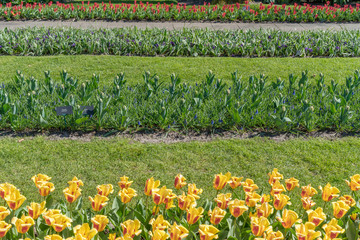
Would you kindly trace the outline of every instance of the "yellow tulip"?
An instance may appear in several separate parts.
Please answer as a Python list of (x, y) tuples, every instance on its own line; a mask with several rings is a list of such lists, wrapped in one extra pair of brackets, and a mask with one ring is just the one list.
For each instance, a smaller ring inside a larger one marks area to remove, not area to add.
[(202, 207), (196, 208), (192, 206), (190, 208), (186, 210), (187, 212), (187, 222), (190, 224), (195, 224), (203, 215), (201, 214), (205, 211), (204, 210)]
[(16, 190), (18, 189), (13, 185), (8, 183), (2, 183), (4, 184), (0, 184), (0, 196), (2, 199), (6, 199), (4, 198), (9, 195)]
[(199, 227), (199, 231), (200, 239), (203, 240), (208, 240), (217, 239), (218, 237), (217, 233), (220, 231), (215, 227), (211, 225), (200, 225)]
[(131, 201), (133, 197), (137, 196), (137, 194), (135, 190), (131, 188), (124, 188), (120, 190), (118, 195), (121, 197), (121, 201), (126, 204), (127, 203)]
[(155, 181), (153, 177), (152, 177), (146, 181), (144, 192), (146, 196), (152, 196), (152, 193), (153, 189), (157, 189), (159, 187), (160, 183), (160, 181), (159, 180)]
[(252, 192), (258, 189), (258, 187), (254, 182), (252, 179), (246, 179), (245, 182), (242, 183), (243, 189), (246, 192)]
[(121, 189), (125, 189), (130, 187), (133, 182), (134, 181), (129, 181), (129, 177), (123, 176), (124, 177), (120, 177), (120, 182), (119, 180), (118, 184)]
[(0, 221), (4, 220), (10, 213), (10, 212), (6, 207), (2, 206), (0, 206)]
[(300, 187), (299, 184), (299, 180), (298, 180), (293, 177), (289, 179), (287, 179), (286, 178), (285, 183), (287, 191), (291, 191), (296, 187)]
[(265, 230), (267, 230), (270, 225), (270, 224), (267, 218), (263, 217), (257, 218), (259, 217), (252, 217), (251, 220), (251, 230), (255, 237), (256, 236), (262, 236), (264, 234)]
[(75, 238), (76, 238), (77, 234), (79, 237), (80, 235), (82, 240), (90, 240), (97, 234), (97, 230), (93, 228), (94, 229), (90, 229), (90, 227), (88, 223), (83, 223), (85, 224), (75, 226), (73, 230), (74, 230)]
[(165, 239), (169, 238), (169, 236), (165, 231), (158, 229), (156, 229), (153, 233), (152, 240), (167, 240)]
[(177, 197), (178, 202), (178, 206), (181, 210), (185, 210), (189, 208), (191, 206), (196, 206), (196, 201), (193, 195), (185, 195), (184, 191), (183, 194)]
[(280, 180), (283, 179), (283, 175), (279, 173), (277, 168), (274, 168), (272, 172), (267, 174), (269, 175), (269, 178), (268, 183), (271, 185), (273, 185), (275, 182)]
[(268, 218), (273, 212), (273, 207), (267, 202), (265, 202), (260, 205), (258, 205), (256, 206), (256, 210), (255, 214), (250, 214), (252, 218), (254, 215), (255, 217), (259, 217), (264, 216), (262, 217)]
[(159, 206), (157, 205), (155, 205), (152, 210), (152, 215), (154, 216), (158, 214), (160, 210)]
[(12, 226), (12, 225), (7, 223), (4, 221), (0, 221), (0, 238), (3, 238), (5, 236)]
[(141, 233), (140, 226), (141, 228), (139, 220), (128, 220), (122, 223), (121, 222), (121, 226), (123, 231), (123, 235), (128, 235), (133, 238)]
[(331, 186), (329, 182), (323, 189), (320, 185), (319, 189), (322, 191), (322, 197), (323, 201), (327, 201), (326, 202), (330, 201), (335, 198), (339, 196), (338, 193), (340, 192), (338, 188), (334, 187)]
[(197, 189), (196, 184), (188, 184), (188, 195), (192, 195), (195, 199), (197, 199), (201, 198), (197, 195), (202, 194), (203, 190), (203, 189), (198, 188)]
[(91, 219), (92, 225), (93, 223), (93, 228), (94, 228), (99, 232), (105, 231), (104, 230), (107, 225), (108, 225), (109, 221), (110, 220), (106, 217), (108, 216), (102, 215), (96, 215)]
[(230, 174), (229, 172), (224, 175), (222, 173), (215, 175), (213, 182), (213, 187), (217, 190), (221, 190), (225, 187), (227, 183), (230, 180), (231, 176), (231, 172)]
[(177, 225), (175, 221), (171, 227), (170, 227), (169, 231), (170, 235), (170, 239), (173, 240), (180, 240), (187, 237), (188, 235), (188, 230), (184, 227), (180, 225)]
[(72, 237), (65, 239), (61, 237), (61, 236), (57, 234), (52, 234), (54, 235), (48, 235), (44, 237), (44, 240), (78, 240), (76, 239), (73, 237)]
[(229, 203), (229, 210), (232, 216), (235, 216), (233, 217), (237, 218), (242, 215), (242, 214), (248, 210), (248, 208), (245, 204), (245, 201), (236, 199), (230, 202)]
[(54, 214), (56, 215), (52, 215), (50, 221), (51, 221), (51, 225), (56, 232), (61, 232), (66, 228), (71, 226), (72, 219), (71, 219), (65, 215), (61, 214)]
[(291, 210), (284, 209), (281, 218), (279, 216), (277, 219), (282, 225), (283, 227), (287, 229), (292, 227), (296, 222), (301, 222), (301, 219), (299, 219), (297, 213)]
[(277, 194), (275, 195), (274, 196), (274, 200), (273, 204), (275, 209), (277, 210), (281, 210), (287, 205), (291, 205), (290, 201), (289, 203), (290, 197), (286, 196), (288, 195), (282, 194)]
[(233, 189), (235, 189), (240, 186), (241, 186), (241, 182), (243, 178), (244, 177), (231, 177), (229, 181), (228, 182), (229, 186)]
[(105, 196), (97, 194), (97, 196), (96, 194), (94, 198), (93, 198), (89, 196), (89, 199), (91, 203), (92, 209), (95, 211), (99, 211), (104, 207), (107, 205), (107, 201), (110, 200)]
[(265, 239), (268, 240), (283, 240), (284, 238), (284, 237), (281, 231), (274, 232), (271, 228), (267, 230), (264, 234)]
[(170, 192), (164, 199), (165, 207), (166, 209), (170, 209), (171, 208), (176, 206), (174, 205), (173, 204), (173, 200), (177, 197), (176, 194), (172, 193), (172, 190), (170, 190)]
[(324, 224), (322, 228), (324, 229), (326, 236), (332, 239), (336, 238), (339, 234), (346, 232), (345, 231), (342, 227), (338, 225), (338, 220), (334, 218), (327, 224)]
[(321, 232), (319, 231), (315, 231), (316, 226), (315, 225), (314, 223), (310, 222), (306, 222), (304, 225), (303, 223), (295, 225), (296, 235), (299, 240), (312, 240), (316, 239), (321, 236)]
[(185, 183), (186, 179), (183, 175), (179, 174), (175, 177), (174, 186), (176, 189), (180, 189), (184, 187), (187, 183), (186, 182)]
[(30, 179), (35, 183), (36, 187), (40, 187), (38, 186), (45, 182), (47, 182), (51, 180), (51, 177), (48, 176), (44, 174), (38, 174), (34, 176)]
[(13, 224), (14, 224), (19, 234), (25, 234), (30, 228), (32, 226), (36, 223), (34, 221), (31, 217), (23, 215), (21, 216), (23, 217), (19, 218), (14, 217), (11, 222)]
[(47, 211), (42, 214), (43, 217), (47, 225), (51, 226), (53, 222), (54, 221), (53, 216), (61, 213), (61, 211), (57, 209), (51, 209)]
[(164, 203), (165, 198), (170, 194), (173, 192), (172, 191), (171, 189), (167, 189), (166, 186), (164, 186), (160, 189), (157, 189), (152, 192), (153, 193), (152, 198), (153, 196), (153, 200), (156, 205), (161, 205), (159, 204)]
[(65, 197), (68, 202), (71, 203), (75, 202), (81, 194), (81, 189), (79, 187), (78, 182), (74, 181), (69, 184), (69, 187), (65, 188), (63, 191)]
[(97, 188), (98, 194), (103, 196), (107, 197), (114, 192), (113, 187), (113, 185), (111, 184), (104, 184), (102, 185), (98, 185)]
[(273, 196), (277, 194), (280, 194), (285, 191), (286, 192), (285, 188), (277, 179), (272, 186), (272, 188), (270, 194)]
[(301, 187), (302, 191), (301, 192), (301, 196), (302, 198), (307, 197), (313, 197), (316, 193), (317, 195), (317, 191), (312, 187), (311, 188), (311, 184), (309, 184), (309, 185)]
[(307, 211), (308, 217), (308, 221), (313, 223), (316, 225), (314, 226), (319, 226), (326, 218), (326, 214), (324, 213), (322, 208), (320, 207), (319, 207), (315, 210), (309, 210)]
[(350, 215), (351, 218), (354, 222), (357, 218), (357, 213), (354, 213)]
[(45, 206), (46, 202), (44, 201), (40, 204), (33, 202), (29, 205), (31, 206), (27, 206), (29, 216), (36, 220), (39, 216), (43, 214), (46, 210)]
[(78, 179), (75, 175), (72, 180), (68, 182), (68, 184), (69, 186), (73, 184), (74, 183), (76, 183), (77, 186), (80, 187), (84, 185), (82, 181), (83, 180)]
[(348, 205), (343, 201), (340, 200), (336, 202), (332, 202), (333, 210), (333, 214), (335, 218), (339, 219), (343, 217), (347, 212), (350, 208), (350, 206)]
[(215, 198), (215, 201), (218, 207), (222, 209), (226, 209), (228, 207), (228, 203), (229, 203), (231, 199), (231, 195), (232, 195), (231, 193), (228, 193), (224, 194), (219, 194), (218, 193), (217, 198)]
[(346, 180), (345, 180), (349, 187), (350, 187), (351, 191), (356, 191), (360, 189), (360, 174), (357, 174), (355, 175), (351, 177), (350, 176), (350, 181)]
[(308, 210), (313, 207), (316, 203), (313, 201), (311, 197), (304, 197), (302, 198), (301, 199), (303, 208), (306, 210)]
[(167, 229), (170, 225), (170, 223), (168, 221), (164, 220), (164, 219), (163, 215), (159, 215), (156, 219), (154, 218), (150, 220), (149, 224), (153, 226), (152, 227), (153, 233), (156, 229), (163, 230)]
[(261, 197), (260, 195), (255, 192), (246, 192), (245, 201), (247, 206), (250, 207), (255, 207), (256, 203), (260, 201)]
[(121, 237), (116, 237), (116, 233), (112, 233), (114, 234), (109, 234), (108, 240), (133, 240), (133, 238), (127, 234)]
[(263, 194), (261, 197), (260, 202), (262, 203), (267, 202), (271, 202), (271, 198), (270, 195), (266, 194)]
[(209, 210), (208, 214), (210, 217), (210, 222), (214, 225), (215, 225), (219, 224), (224, 217), (225, 217), (226, 213), (227, 212), (222, 209), (218, 207), (216, 207), (212, 210)]
[(55, 190), (54, 184), (50, 182), (43, 182), (37, 185), (39, 192), (40, 195), (44, 197), (48, 196), (49, 194)]
[(25, 196), (21, 195), (19, 190), (15, 189), (10, 194), (5, 196), (5, 200), (10, 208), (13, 210), (15, 210), (19, 208), (23, 203), (26, 199)]
[(344, 201), (345, 203), (351, 207), (355, 206), (356, 202), (350, 195), (346, 195), (342, 196), (338, 199)]

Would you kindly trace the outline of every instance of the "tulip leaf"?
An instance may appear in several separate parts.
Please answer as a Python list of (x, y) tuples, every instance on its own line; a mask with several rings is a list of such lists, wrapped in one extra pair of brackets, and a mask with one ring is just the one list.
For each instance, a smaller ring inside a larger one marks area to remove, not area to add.
[(46, 201), (45, 207), (49, 209), (53, 204), (53, 197), (50, 195), (47, 196), (45, 201)]
[(357, 234), (358, 236), (357, 231), (355, 225), (353, 221), (349, 219), (346, 224), (346, 228), (345, 226), (346, 231), (346, 235), (348, 240), (356, 240), (357, 238)]

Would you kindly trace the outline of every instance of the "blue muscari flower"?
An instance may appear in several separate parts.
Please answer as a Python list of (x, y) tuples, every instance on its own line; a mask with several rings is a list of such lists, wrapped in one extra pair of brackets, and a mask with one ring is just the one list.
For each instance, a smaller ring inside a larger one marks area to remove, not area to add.
[(170, 129), (170, 125), (168, 125), (168, 129)]
[(295, 95), (295, 90), (293, 90), (293, 95)]
[(214, 121), (212, 119), (211, 121), (211, 125), (214, 125)]
[(220, 117), (219, 122), (219, 123), (223, 123), (223, 121)]
[(253, 116), (251, 116), (251, 120), (253, 120)]
[(255, 115), (259, 114), (258, 113), (258, 110), (256, 109)]
[(139, 120), (138, 123), (139, 127), (141, 124), (141, 122)]
[(197, 116), (197, 113), (194, 117), (194, 119), (195, 119), (199, 118)]
[(276, 108), (274, 111), (274, 115), (276, 112)]

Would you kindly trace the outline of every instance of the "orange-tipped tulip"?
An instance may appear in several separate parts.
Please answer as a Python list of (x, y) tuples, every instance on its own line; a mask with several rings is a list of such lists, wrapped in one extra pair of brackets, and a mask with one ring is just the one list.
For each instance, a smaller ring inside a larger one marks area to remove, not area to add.
[(313, 223), (316, 225), (314, 226), (319, 226), (326, 218), (326, 216), (321, 207), (319, 207), (315, 210), (309, 210), (307, 211), (308, 217), (308, 221)]
[(289, 201), (290, 199), (291, 198), (284, 194), (277, 194), (275, 195), (274, 196), (274, 200), (273, 204), (275, 209), (278, 210), (282, 210), (286, 205), (290, 205), (291, 203)]
[(292, 177), (293, 178), (287, 179), (286, 178), (285, 183), (287, 191), (293, 191), (291, 190), (295, 189), (295, 187), (300, 187), (299, 182), (300, 181), (296, 179)]
[(203, 189), (198, 188), (197, 189), (196, 184), (188, 184), (188, 195), (192, 195), (195, 199), (199, 199), (201, 197), (197, 195), (202, 194), (203, 190)]
[(308, 210), (312, 208), (316, 203), (313, 201), (311, 197), (303, 197), (305, 198), (301, 198), (302, 204), (303, 209)]
[(171, 227), (170, 227), (169, 231), (170, 235), (170, 239), (173, 240), (180, 240), (187, 237), (189, 232), (188, 231), (186, 228), (180, 225), (177, 225), (175, 221)]
[(215, 201), (218, 207), (222, 209), (227, 209), (228, 205), (228, 203), (229, 203), (231, 199), (231, 195), (232, 195), (231, 193), (228, 193), (224, 194), (218, 194), (216, 199), (215, 197)]
[(98, 194), (103, 196), (107, 197), (114, 192), (113, 187), (113, 185), (111, 184), (104, 184), (102, 185), (98, 185), (97, 188)]
[(153, 196), (153, 200), (156, 205), (161, 205), (159, 204), (164, 203), (165, 198), (170, 194), (172, 193), (172, 191), (171, 189), (167, 189), (166, 186), (164, 186), (160, 189), (154, 190), (153, 193), (152, 198)]
[(43, 217), (47, 225), (51, 226), (54, 220), (53, 217), (56, 215), (60, 214), (62, 212), (58, 209), (51, 209), (47, 211), (42, 214)]
[(217, 233), (220, 231), (215, 227), (211, 225), (201, 225), (200, 224), (199, 229), (200, 240), (208, 240), (217, 239), (218, 237)]
[(177, 197), (178, 203), (178, 207), (182, 210), (186, 210), (191, 206), (196, 206), (196, 201), (193, 195), (185, 195), (184, 191), (183, 194)]
[(45, 205), (46, 203), (44, 200), (41, 204), (33, 202), (29, 205), (31, 206), (27, 206), (29, 216), (34, 219), (36, 220), (41, 215), (46, 211)]
[(71, 224), (72, 220), (68, 217), (66, 215), (60, 214), (56, 214), (51, 216), (51, 225), (56, 232), (62, 232), (65, 228), (70, 227), (71, 227)]
[(256, 236), (262, 236), (266, 230), (267, 230), (270, 225), (270, 224), (267, 218), (263, 217), (258, 218), (256, 217), (252, 217), (251, 220), (251, 230), (255, 237)]
[(338, 188), (334, 187), (331, 186), (329, 182), (323, 189), (320, 185), (319, 189), (322, 191), (322, 197), (323, 201), (327, 201), (326, 202), (330, 201), (335, 198), (338, 197), (340, 192)]
[(297, 213), (291, 210), (284, 209), (281, 218), (279, 217), (277, 218), (280, 223), (281, 223), (283, 227), (287, 229), (292, 227), (296, 222), (301, 222), (301, 219), (299, 219)]
[(54, 184), (50, 182), (42, 182), (42, 183), (37, 185), (39, 192), (40, 195), (44, 197), (48, 196), (49, 194), (55, 190)]
[(94, 228), (99, 232), (105, 231), (104, 230), (107, 225), (108, 225), (109, 221), (110, 220), (106, 217), (108, 216), (102, 215), (96, 215), (91, 219), (92, 225), (93, 223), (93, 228)]
[(256, 206), (256, 210), (255, 214), (251, 214), (250, 212), (250, 217), (256, 216), (254, 217), (259, 217), (264, 216), (262, 217), (268, 218), (273, 212), (273, 207), (267, 202), (265, 202), (260, 205), (258, 205)]
[(159, 215), (156, 219), (154, 218), (150, 220), (149, 224), (153, 226), (152, 227), (153, 233), (156, 229), (163, 230), (167, 229), (170, 225), (170, 223), (168, 221), (164, 220), (164, 219), (163, 215)]
[(12, 225), (7, 223), (4, 221), (0, 221), (0, 238), (6, 237), (5, 236), (12, 226)]
[(225, 211), (218, 207), (216, 207), (212, 210), (209, 210), (208, 214), (210, 217), (210, 222), (214, 225), (218, 225), (225, 216), (226, 215), (226, 211)]
[(315, 231), (316, 226), (315, 225), (314, 223), (310, 222), (306, 222), (304, 225), (303, 223), (295, 225), (296, 235), (299, 240), (312, 240), (316, 239), (321, 236), (321, 232), (319, 231)]
[(360, 174), (357, 174), (355, 175), (351, 177), (350, 176), (350, 181), (346, 180), (345, 180), (349, 187), (350, 187), (351, 191), (358, 191), (360, 188)]
[(187, 209), (187, 222), (190, 224), (194, 224), (203, 216), (202, 214), (204, 211), (205, 210), (201, 207), (197, 208), (193, 207), (189, 207), (191, 208)]
[(250, 207), (255, 207), (256, 204), (260, 201), (261, 197), (260, 195), (255, 192), (246, 192), (246, 194), (245, 201), (247, 206)]
[(252, 179), (246, 179), (245, 182), (242, 183), (243, 189), (246, 192), (252, 192), (258, 189), (258, 187), (254, 182)]
[(25, 196), (21, 195), (19, 190), (15, 189), (15, 190), (10, 193), (10, 194), (5, 196), (5, 200), (10, 208), (13, 210), (15, 210), (19, 208), (23, 203), (26, 199)]
[(345, 203), (351, 207), (355, 206), (356, 202), (350, 195), (346, 195), (342, 196), (338, 199), (344, 201)]
[(73, 183), (72, 181), (68, 188), (65, 188), (63, 191), (65, 197), (68, 202), (71, 203), (75, 202), (81, 194), (81, 189), (80, 189), (78, 184), (75, 180)]
[(134, 181), (129, 181), (129, 177), (123, 176), (124, 177), (120, 177), (120, 182), (119, 180), (118, 184), (121, 189), (129, 188), (133, 182)]
[(326, 235), (329, 239), (333, 239), (337, 238), (339, 234), (344, 233), (345, 231), (342, 227), (338, 225), (338, 220), (334, 218), (327, 224), (324, 224), (323, 227), (324, 230)]
[(109, 199), (105, 196), (97, 194), (94, 198), (93, 198), (89, 196), (89, 199), (91, 203), (92, 209), (95, 211), (99, 211), (104, 208), (107, 204), (107, 202)]
[(160, 184), (160, 182), (158, 179), (156, 182), (152, 176), (150, 179), (147, 179), (145, 186), (144, 192), (146, 196), (152, 196), (152, 194), (153, 190), (158, 188)]
[(121, 197), (121, 201), (126, 204), (127, 203), (131, 201), (133, 197), (137, 196), (137, 194), (135, 190), (131, 188), (124, 188), (120, 190), (118, 195)]
[(180, 189), (184, 187), (187, 183), (186, 182), (185, 183), (186, 179), (183, 175), (179, 174), (175, 177), (174, 186), (176, 189)]
[(123, 231), (123, 235), (128, 235), (133, 238), (136, 236), (138, 236), (141, 232), (140, 228), (140, 224), (139, 220), (128, 220), (122, 223), (121, 222), (121, 226)]
[(230, 180), (231, 176), (231, 172), (230, 174), (229, 172), (224, 175), (222, 173), (215, 175), (213, 182), (213, 187), (217, 190), (221, 190), (225, 187), (227, 183)]
[(301, 192), (301, 196), (302, 198), (307, 197), (313, 197), (316, 193), (317, 195), (317, 191), (312, 187), (311, 188), (311, 184), (309, 184), (309, 185), (301, 187), (302, 191)]
[(9, 195), (16, 190), (18, 189), (13, 185), (8, 183), (2, 183), (4, 184), (0, 184), (0, 196), (2, 199), (6, 199), (4, 198)]
[(236, 199), (230, 202), (229, 203), (229, 210), (232, 216), (234, 216), (236, 218), (240, 217), (242, 214), (248, 210), (248, 208), (245, 204), (245, 201)]
[(267, 174), (269, 175), (269, 179), (268, 183), (271, 185), (273, 185), (275, 182), (280, 180), (283, 179), (283, 175), (279, 173), (277, 168), (274, 168), (272, 172)]
[(90, 240), (97, 234), (97, 230), (93, 228), (94, 229), (90, 229), (90, 227), (88, 223), (83, 223), (85, 224), (75, 226), (73, 230), (74, 230), (75, 238), (76, 240), (79, 239), (86, 240)]
[(25, 234), (30, 228), (32, 226), (36, 223), (34, 221), (31, 217), (23, 215), (21, 216), (23, 217), (19, 218), (14, 217), (11, 222), (14, 224), (19, 234)]
[(241, 182), (243, 178), (244, 177), (231, 177), (229, 181), (228, 182), (229, 186), (233, 189), (235, 189), (240, 186), (241, 186)]
[(332, 202), (333, 210), (333, 214), (335, 218), (339, 219), (343, 217), (347, 212), (350, 208), (350, 206), (348, 205), (343, 201), (340, 200), (336, 202)]
[(84, 185), (82, 181), (83, 180), (78, 179), (75, 175), (72, 180), (68, 182), (69, 187), (71, 185), (73, 184), (71, 183), (76, 183), (77, 186), (80, 187)]
[(152, 236), (152, 240), (167, 240), (165, 239), (169, 238), (169, 233), (168, 235), (165, 231), (158, 229), (157, 229), (153, 232)]
[(10, 213), (10, 212), (6, 207), (2, 206), (0, 206), (0, 221), (4, 220)]
[(51, 177), (48, 176), (44, 174), (38, 174), (34, 176), (30, 179), (35, 183), (36, 187), (40, 187), (38, 186), (45, 182), (47, 182), (51, 180)]
[(284, 186), (277, 180), (273, 183), (272, 188), (270, 194), (273, 196), (277, 194), (281, 194), (282, 192), (286, 192), (286, 190)]

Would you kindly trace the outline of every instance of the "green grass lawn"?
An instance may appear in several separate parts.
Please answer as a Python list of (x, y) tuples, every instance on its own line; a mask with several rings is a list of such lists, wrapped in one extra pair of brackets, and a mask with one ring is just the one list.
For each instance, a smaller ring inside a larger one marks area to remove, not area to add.
[(82, 81), (87, 80), (91, 77), (92, 73), (96, 73), (100, 74), (102, 83), (111, 82), (117, 72), (125, 72), (128, 83), (133, 84), (142, 81), (142, 75), (145, 70), (159, 74), (160, 80), (167, 81), (171, 80), (169, 77), (172, 72), (179, 74), (183, 81), (190, 83), (201, 82), (210, 69), (219, 77), (227, 81), (231, 80), (231, 72), (238, 70), (247, 81), (248, 76), (263, 73), (269, 76), (269, 80), (276, 80), (277, 76), (287, 80), (289, 72), (300, 75), (303, 70), (309, 70), (310, 74), (318, 74), (321, 72), (325, 74), (325, 81), (330, 82), (332, 78), (339, 82), (344, 82), (346, 76), (352, 75), (355, 69), (359, 68), (359, 58), (218, 58), (202, 57), (192, 58), (170, 57), (130, 57), (108, 56), (98, 56), (80, 55), (78, 56), (54, 56), (38, 57), (0, 56), (0, 82), (9, 82), (13, 77), (17, 69), (22, 70), (24, 74), (33, 76), (42, 79), (44, 71), (50, 70), (54, 79), (59, 79), (59, 72), (64, 69)]
[[(145, 181), (152, 176), (156, 179), (160, 179), (162, 184), (172, 189), (174, 176), (178, 173), (182, 173), (187, 179), (187, 183), (195, 183), (200, 187), (204, 189), (203, 198), (213, 198), (217, 192), (212, 188), (212, 181), (215, 174), (229, 171), (235, 176), (241, 176), (254, 179), (261, 189), (269, 190), (267, 173), (276, 167), (286, 178), (295, 177), (299, 179), (301, 185), (312, 183), (316, 188), (329, 182), (339, 188), (343, 194), (348, 194), (349, 190), (344, 181), (350, 176), (359, 173), (357, 168), (360, 152), (360, 140), (356, 138), (345, 138), (334, 141), (319, 139), (302, 140), (298, 139), (281, 142), (259, 138), (244, 140), (217, 140), (210, 142), (196, 142), (165, 144), (147, 144), (121, 139), (94, 139), (89, 142), (74, 140), (47, 140), (42, 137), (28, 138), (19, 143), (17, 138), (1, 138), (0, 143), (0, 182), (9, 182), (15, 184), (28, 199), (41, 201), (37, 191), (30, 178), (37, 173), (43, 173), (51, 176), (56, 188), (53, 194), (56, 199), (63, 199), (62, 191), (66, 186), (67, 181), (76, 176), (84, 181), (83, 197), (94, 195), (97, 184), (111, 183), (115, 186), (116, 194), (119, 189), (117, 185), (120, 176), (127, 175), (134, 181), (133, 186), (142, 196)], [(301, 192), (298, 188), (296, 196)], [(299, 201), (298, 195), (294, 201)]]

